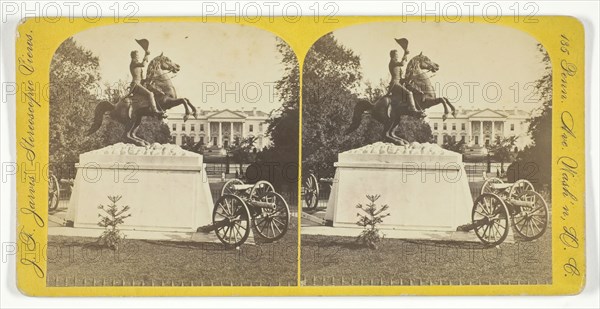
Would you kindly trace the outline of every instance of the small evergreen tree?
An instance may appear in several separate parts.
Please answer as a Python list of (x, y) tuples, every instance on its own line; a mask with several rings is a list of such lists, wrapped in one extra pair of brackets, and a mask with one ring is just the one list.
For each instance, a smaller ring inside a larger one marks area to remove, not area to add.
[(364, 213), (357, 213), (358, 220), (356, 224), (360, 226), (364, 229), (357, 237), (357, 241), (367, 246), (371, 249), (377, 249), (377, 243), (379, 243), (384, 236), (377, 227), (381, 222), (382, 224), (384, 218), (390, 215), (390, 213), (384, 213), (389, 207), (385, 205), (378, 207), (375, 202), (379, 199), (380, 195), (365, 195), (369, 201), (369, 203), (365, 205), (359, 204), (355, 207), (359, 209)]
[(105, 230), (99, 237), (98, 242), (107, 247), (113, 250), (118, 250), (120, 245), (125, 238), (125, 236), (118, 227), (123, 224), (125, 219), (131, 216), (131, 214), (125, 214), (130, 208), (129, 206), (117, 207), (117, 203), (121, 198), (121, 196), (108, 196), (108, 199), (113, 203), (109, 205), (99, 205), (97, 209), (103, 210), (106, 214), (99, 214), (100, 220), (98, 223), (99, 226), (105, 228)]

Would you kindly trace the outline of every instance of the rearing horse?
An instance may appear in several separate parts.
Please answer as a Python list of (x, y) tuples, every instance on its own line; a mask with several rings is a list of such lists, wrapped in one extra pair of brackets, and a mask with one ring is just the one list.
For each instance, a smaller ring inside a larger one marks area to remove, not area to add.
[[(366, 100), (362, 100), (358, 101), (354, 109), (351, 126), (346, 131), (346, 135), (356, 130), (360, 125), (363, 115), (370, 113), (373, 118), (384, 125), (384, 133), (383, 139), (399, 145), (404, 145), (409, 143), (396, 135), (396, 129), (399, 125), (402, 115), (410, 115), (407, 102), (400, 102), (400, 104), (392, 104), (392, 98), (389, 94), (379, 99), (373, 104)], [(448, 105), (452, 111), (452, 115), (456, 117), (455, 107), (444, 97), (437, 98), (435, 94), (435, 89), (431, 83), (428, 75), (426, 75), (429, 71), (434, 73), (439, 69), (439, 65), (433, 62), (426, 56), (421, 53), (409, 61), (407, 65), (405, 77), (405, 82), (410, 85), (409, 89), (414, 89), (413, 94), (416, 105), (424, 110), (441, 103), (444, 108), (443, 120), (446, 120), (449, 113)]]
[[(139, 146), (149, 145), (149, 143), (135, 135), (141, 123), (143, 116), (154, 116), (150, 108), (150, 103), (143, 97), (136, 95), (130, 95), (120, 99), (115, 105), (105, 100), (97, 104), (95, 111), (93, 123), (87, 134), (93, 134), (101, 127), (104, 116), (108, 111), (110, 117), (126, 126), (126, 130), (124, 138), (126, 142), (131, 142)], [(168, 73), (176, 73), (180, 70), (180, 66), (172, 61), (167, 57), (162, 54), (154, 58), (149, 64), (145, 84), (151, 83), (153, 87), (149, 87), (152, 91), (159, 109), (167, 110), (179, 105), (183, 105), (185, 109), (184, 122), (192, 115), (197, 119), (197, 111), (187, 98), (178, 98), (170, 77)]]

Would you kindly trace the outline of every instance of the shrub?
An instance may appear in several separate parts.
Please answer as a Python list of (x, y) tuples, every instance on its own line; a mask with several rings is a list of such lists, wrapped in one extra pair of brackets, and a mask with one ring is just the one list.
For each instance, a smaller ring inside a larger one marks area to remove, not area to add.
[(384, 218), (390, 215), (390, 213), (383, 213), (389, 208), (387, 204), (378, 208), (375, 202), (379, 199), (380, 195), (365, 195), (370, 202), (366, 205), (358, 204), (355, 208), (361, 209), (364, 213), (357, 213), (358, 220), (357, 224), (365, 229), (357, 236), (357, 241), (367, 246), (371, 249), (377, 249), (377, 243), (379, 243), (384, 236), (377, 227), (381, 222), (382, 224)]
[(125, 235), (119, 230), (118, 226), (124, 223), (124, 219), (128, 218), (132, 214), (125, 214), (130, 208), (129, 206), (117, 207), (117, 203), (121, 198), (121, 196), (108, 196), (108, 199), (113, 203), (105, 206), (100, 204), (97, 208), (103, 210), (106, 214), (99, 214), (100, 220), (97, 225), (105, 228), (105, 230), (99, 237), (98, 242), (107, 247), (113, 250), (118, 250), (120, 245), (125, 238)]

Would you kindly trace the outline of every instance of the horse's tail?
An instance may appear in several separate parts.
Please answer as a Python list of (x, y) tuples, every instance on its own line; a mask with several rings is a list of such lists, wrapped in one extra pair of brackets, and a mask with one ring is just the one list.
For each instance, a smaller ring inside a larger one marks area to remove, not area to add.
[(101, 126), (103, 121), (104, 115), (107, 112), (113, 111), (114, 109), (114, 105), (107, 101), (101, 101), (96, 107), (95, 109), (93, 122), (90, 128), (88, 129), (87, 134), (90, 135), (96, 132)]
[(362, 116), (365, 112), (369, 112), (372, 110), (373, 106), (369, 101), (363, 99), (358, 101), (354, 108), (352, 119), (352, 121), (349, 127), (345, 132), (345, 134), (348, 134), (354, 132), (360, 125), (362, 120)]

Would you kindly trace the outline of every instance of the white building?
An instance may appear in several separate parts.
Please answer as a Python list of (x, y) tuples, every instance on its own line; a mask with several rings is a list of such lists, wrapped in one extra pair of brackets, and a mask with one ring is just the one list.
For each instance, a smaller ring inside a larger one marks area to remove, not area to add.
[(185, 123), (183, 120), (184, 113), (170, 113), (167, 122), (171, 132), (172, 143), (179, 145), (187, 144), (191, 142), (200, 144), (213, 149), (220, 149), (228, 147), (236, 138), (257, 137), (256, 141), (254, 145), (258, 151), (271, 144), (270, 140), (266, 133), (268, 125), (266, 122), (270, 115), (255, 108), (251, 110), (231, 110), (227, 109), (219, 110), (214, 109), (204, 110), (198, 108), (198, 120), (190, 116)]
[(430, 124), (435, 141), (440, 145), (451, 139), (457, 141), (463, 141), (470, 147), (480, 147), (494, 142), (497, 136), (503, 137), (514, 136), (518, 137), (516, 144), (517, 148), (521, 149), (530, 143), (531, 139), (528, 135), (528, 121), (531, 117), (531, 112), (517, 109), (464, 108), (457, 107), (456, 119), (449, 114), (445, 122), (442, 118), (443, 113), (437, 112), (426, 111), (427, 116), (424, 120)]

